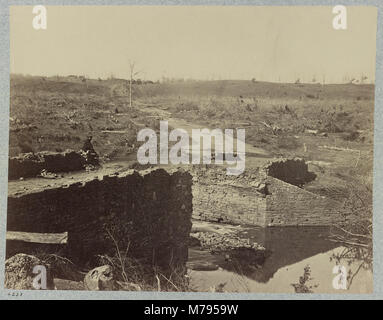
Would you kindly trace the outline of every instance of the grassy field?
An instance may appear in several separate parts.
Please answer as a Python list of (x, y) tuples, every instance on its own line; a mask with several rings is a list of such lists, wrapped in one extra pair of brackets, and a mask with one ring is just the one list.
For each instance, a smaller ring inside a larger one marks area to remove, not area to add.
[(75, 77), (29, 77), (12, 75), (11, 80), (10, 121), (10, 156), (23, 152), (48, 150), (62, 151), (68, 148), (76, 150), (80, 149), (87, 135), (92, 133), (95, 148), (103, 161), (134, 157), (137, 146), (136, 138), (138, 130), (144, 127), (159, 129), (159, 114), (151, 114), (142, 109), (151, 106), (165, 110), (173, 117), (204, 125), (209, 128), (246, 128), (246, 142), (266, 150), (274, 157), (299, 156), (309, 161), (311, 170), (318, 174), (318, 179), (304, 187), (312, 191), (338, 199), (346, 196), (347, 186), (351, 183), (372, 185), (373, 129), (374, 85), (340, 84), (336, 85), (306, 84), (286, 84), (244, 81), (205, 81), (135, 84), (133, 88), (134, 107), (129, 109), (127, 84), (126, 80), (92, 80)]
[(202, 82), (167, 84), (163, 85), (165, 94), (154, 96), (140, 97), (149, 105), (153, 105), (167, 110), (174, 117), (205, 125), (209, 128), (246, 128), (246, 142), (266, 150), (274, 157), (301, 157), (309, 163), (309, 169), (317, 174), (317, 179), (304, 186), (308, 190), (338, 200), (342, 200), (349, 197), (351, 185), (354, 192), (360, 188), (372, 188), (373, 147), (374, 85), (339, 84), (335, 85), (305, 84), (284, 84), (242, 81), (210, 81)]
[(24, 77), (12, 76), (11, 81), (10, 110), (10, 144), (9, 152), (11, 156), (16, 155), (22, 152), (50, 150), (51, 151), (62, 151), (69, 148), (76, 150), (81, 148), (88, 134), (92, 134), (94, 147), (105, 161), (125, 157), (133, 152), (136, 142), (136, 134), (139, 129), (147, 126), (151, 127), (156, 125), (154, 119), (150, 119), (138, 109), (128, 109), (127, 98), (118, 91), (121, 87), (117, 81), (102, 82), (95, 80), (82, 81), (62, 78)]

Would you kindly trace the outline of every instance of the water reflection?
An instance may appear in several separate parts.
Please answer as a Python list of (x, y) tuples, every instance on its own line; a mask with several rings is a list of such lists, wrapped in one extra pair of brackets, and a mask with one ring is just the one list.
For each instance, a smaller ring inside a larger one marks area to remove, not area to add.
[[(295, 263), (318, 254), (326, 252), (338, 246), (336, 243), (330, 241), (328, 238), (331, 230), (327, 227), (272, 227), (264, 229), (251, 229), (242, 233), (242, 237), (247, 237), (251, 240), (261, 244), (271, 252), (262, 266), (253, 271), (249, 268), (244, 267), (242, 270), (246, 276), (260, 282), (266, 283), (272, 278), (276, 271), (285, 266), (291, 265)], [(247, 263), (236, 261), (237, 264)]]
[(224, 284), (224, 290), (231, 292), (295, 292), (291, 284), (296, 283), (307, 265), (311, 266), (312, 285), (316, 285), (314, 292), (345, 293), (345, 291), (334, 289), (332, 283), (334, 277), (333, 268), (336, 264), (344, 263), (348, 271), (353, 273), (358, 272), (353, 281), (352, 287), (347, 292), (361, 293), (372, 291), (372, 271), (367, 268), (358, 271), (361, 262), (356, 261), (337, 259), (333, 258), (343, 254), (346, 249), (338, 244), (329, 240), (330, 228), (326, 227), (272, 227), (264, 229), (252, 227), (242, 231), (240, 236), (259, 243), (270, 250), (270, 254), (261, 265), (249, 265), (247, 261), (228, 261), (218, 256), (211, 256), (206, 252), (191, 251), (190, 260), (211, 261), (222, 268), (215, 271), (191, 271), (192, 285), (199, 291), (205, 291), (220, 284)]

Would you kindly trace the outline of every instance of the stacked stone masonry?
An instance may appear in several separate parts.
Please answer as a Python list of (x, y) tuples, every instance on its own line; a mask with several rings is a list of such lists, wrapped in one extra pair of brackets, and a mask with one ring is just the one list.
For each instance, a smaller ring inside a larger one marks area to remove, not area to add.
[(195, 219), (218, 222), (235, 223), (254, 225), (263, 227), (272, 226), (327, 226), (339, 221), (340, 217), (338, 211), (340, 203), (316, 194), (307, 191), (297, 186), (312, 179), (313, 175), (308, 170), (307, 164), (302, 159), (278, 159), (277, 161), (271, 162), (264, 167), (250, 173), (246, 171), (240, 176), (227, 176), (224, 169), (216, 169), (200, 174), (194, 173), (193, 192), (193, 215)]
[(43, 170), (54, 173), (75, 171), (82, 170), (86, 162), (86, 158), (81, 153), (71, 150), (67, 150), (61, 153), (53, 152), (48, 152), (48, 151), (36, 153), (26, 153), (16, 157), (10, 157), (9, 160), (8, 172), (9, 179), (14, 179), (32, 177), (36, 177)]
[(110, 236), (111, 234), (120, 245), (122, 250), (129, 244), (129, 253), (134, 257), (159, 266), (182, 265), (187, 261), (187, 243), (191, 227), (192, 201), (191, 187), (192, 183), (192, 178), (190, 174), (181, 170), (167, 171), (160, 169), (138, 172), (131, 170), (118, 175), (105, 176), (101, 179), (96, 178), (90, 181), (74, 183), (66, 186), (56, 187), (8, 196), (7, 231), (14, 231), (53, 233), (68, 232), (68, 243), (65, 250), (65, 255), (78, 262), (88, 262), (93, 259), (99, 254), (112, 253), (116, 248)]

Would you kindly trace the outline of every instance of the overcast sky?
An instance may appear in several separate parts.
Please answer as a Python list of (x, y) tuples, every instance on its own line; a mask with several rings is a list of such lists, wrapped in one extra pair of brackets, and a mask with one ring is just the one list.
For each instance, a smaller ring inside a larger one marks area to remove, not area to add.
[(332, 26), (333, 15), (331, 7), (253, 7), (173, 6), (169, 7), (105, 6), (47, 6), (47, 30), (35, 30), (32, 26), (32, 7), (13, 6), (10, 12), (11, 72), (38, 75), (85, 75), (92, 78), (113, 76), (127, 78), (129, 59), (136, 61), (139, 70), (143, 70), (141, 78), (157, 80), (163, 77), (171, 77), (205, 79), (256, 79), (268, 81), (294, 81), (297, 77), (310, 82), (314, 75), (321, 82), (324, 76), (327, 82), (340, 82), (346, 77), (359, 77), (363, 74), (374, 80), (376, 40), (376, 7), (347, 7), (347, 30), (335, 30)]

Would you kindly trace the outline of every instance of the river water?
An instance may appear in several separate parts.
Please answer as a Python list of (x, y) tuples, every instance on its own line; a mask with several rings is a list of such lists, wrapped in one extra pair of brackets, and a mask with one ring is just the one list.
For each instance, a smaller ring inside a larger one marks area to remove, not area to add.
[(232, 292), (295, 293), (292, 283), (297, 283), (304, 272), (304, 267), (309, 266), (311, 271), (311, 279), (306, 284), (315, 293), (372, 293), (373, 276), (372, 270), (361, 268), (354, 278), (350, 287), (346, 290), (333, 288), (333, 279), (338, 275), (332, 272), (335, 265), (345, 266), (347, 272), (355, 273), (361, 263), (360, 261), (349, 261), (332, 259), (333, 255), (341, 253), (344, 248), (328, 239), (329, 229), (324, 227), (278, 227), (264, 228), (249, 227), (240, 229), (240, 236), (261, 244), (272, 252), (263, 265), (250, 268), (246, 267), (246, 261), (242, 261), (240, 265), (233, 266), (227, 262), (223, 256), (213, 255), (207, 251), (194, 248), (189, 248), (189, 264), (208, 261), (220, 268), (210, 271), (199, 271), (191, 270), (189, 274), (192, 289), (198, 291), (211, 291), (215, 288), (221, 287), (223, 291)]

